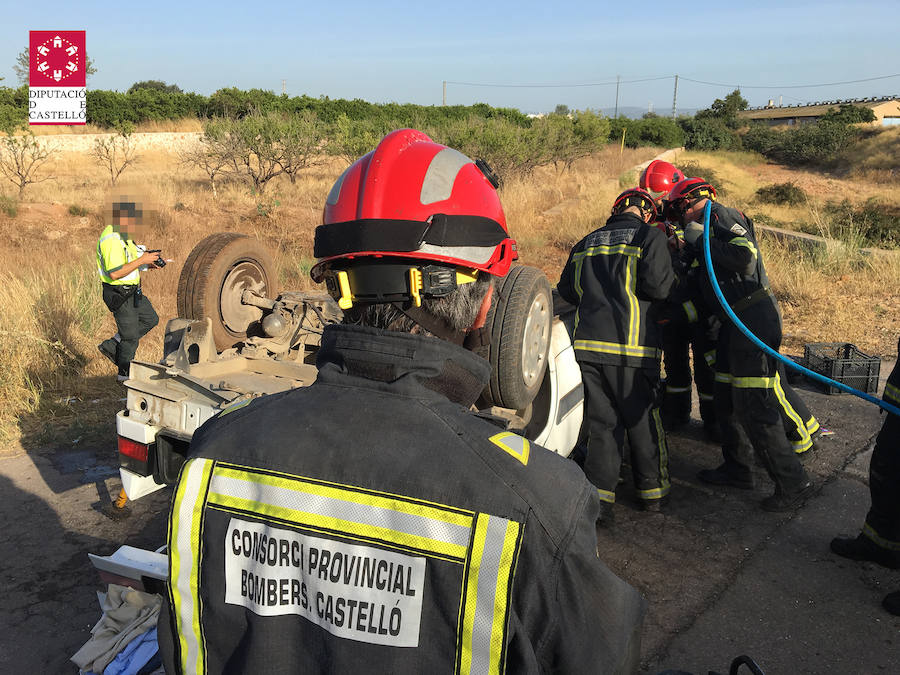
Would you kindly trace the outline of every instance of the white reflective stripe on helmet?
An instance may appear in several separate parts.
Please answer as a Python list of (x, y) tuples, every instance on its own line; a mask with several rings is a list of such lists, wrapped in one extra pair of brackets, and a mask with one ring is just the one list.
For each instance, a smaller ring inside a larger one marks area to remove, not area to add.
[(467, 164), (473, 163), (470, 159), (458, 151), (451, 148), (445, 148), (434, 156), (424, 176), (420, 196), (421, 203), (425, 205), (450, 199), (453, 187), (460, 170)]

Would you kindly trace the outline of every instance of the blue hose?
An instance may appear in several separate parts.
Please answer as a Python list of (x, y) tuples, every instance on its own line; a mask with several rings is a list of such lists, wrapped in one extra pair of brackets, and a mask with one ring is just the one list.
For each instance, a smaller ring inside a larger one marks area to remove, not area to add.
[(733, 324), (752, 342), (768, 354), (786, 365), (823, 384), (836, 387), (842, 391), (852, 394), (867, 401), (875, 404), (890, 413), (900, 416), (900, 408), (880, 399), (815, 372), (782, 355), (758, 339), (743, 323), (736, 315), (726, 300), (716, 279), (712, 262), (710, 247), (710, 221), (712, 201), (708, 200), (704, 209), (704, 222), (703, 245), (706, 268), (711, 284), (719, 303)]

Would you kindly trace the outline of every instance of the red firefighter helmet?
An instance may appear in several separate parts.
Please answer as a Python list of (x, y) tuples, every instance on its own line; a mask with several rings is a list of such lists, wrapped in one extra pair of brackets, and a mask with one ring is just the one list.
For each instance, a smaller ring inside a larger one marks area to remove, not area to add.
[(647, 190), (655, 199), (659, 199), (669, 192), (674, 185), (685, 178), (683, 172), (670, 163), (658, 159), (650, 162), (650, 164), (645, 168), (640, 177), (639, 184), (641, 188)]
[(614, 202), (611, 212), (616, 214), (631, 206), (635, 206), (644, 211), (648, 211), (651, 215), (650, 222), (656, 221), (658, 216), (658, 211), (656, 203), (651, 194), (645, 190), (640, 188), (631, 188), (621, 193)]
[[(509, 237), (505, 216), (496, 189), (498, 182), (487, 164), (431, 140), (426, 134), (412, 129), (399, 129), (385, 136), (374, 150), (356, 161), (339, 177), (326, 198), (322, 223), (315, 231), (314, 255), (319, 259), (310, 274), (315, 282), (328, 281), (329, 290), (345, 304), (357, 299), (368, 302), (390, 302), (411, 297), (419, 305), (419, 295), (444, 296), (457, 286), (450, 273), (454, 268), (467, 270), (472, 279), (479, 272), (503, 277), (517, 257), (515, 241)], [(408, 288), (401, 293), (400, 281)]]
[(664, 205), (663, 217), (669, 220), (678, 221), (693, 204), (704, 198), (716, 201), (717, 194), (715, 188), (702, 178), (693, 177), (684, 179), (675, 184), (663, 201)]

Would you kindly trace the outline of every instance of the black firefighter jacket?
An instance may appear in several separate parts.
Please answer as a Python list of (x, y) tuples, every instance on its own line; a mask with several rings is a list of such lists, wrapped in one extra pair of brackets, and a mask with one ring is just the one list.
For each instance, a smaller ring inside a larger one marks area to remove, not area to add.
[[(769, 281), (759, 252), (752, 221), (736, 209), (713, 202), (710, 215), (710, 251), (717, 282), (728, 304), (738, 311), (762, 301), (778, 305), (769, 290)], [(726, 321), (724, 313), (714, 293), (706, 268), (702, 236), (695, 245), (684, 248), (685, 255), (692, 260), (689, 264), (695, 269), (699, 266), (700, 286), (704, 304)]]
[(489, 364), (470, 352), (438, 339), (350, 326), (330, 326), (325, 331), (319, 355), (319, 376), (316, 384), (229, 408), (198, 430), (176, 488), (170, 522), (169, 621), (160, 620), (160, 643), (167, 672), (317, 673), (621, 673), (636, 668), (643, 603), (638, 593), (597, 559), (595, 523), (600, 506), (597, 494), (574, 464), (472, 414), (469, 408), (489, 378)]
[(604, 226), (590, 233), (573, 248), (558, 284), (558, 290), (563, 299), (577, 306), (574, 346), (579, 360), (635, 367), (657, 367), (662, 352), (656, 314), (674, 282), (674, 275), (665, 235), (657, 228), (646, 224), (637, 216), (630, 214), (612, 216)]

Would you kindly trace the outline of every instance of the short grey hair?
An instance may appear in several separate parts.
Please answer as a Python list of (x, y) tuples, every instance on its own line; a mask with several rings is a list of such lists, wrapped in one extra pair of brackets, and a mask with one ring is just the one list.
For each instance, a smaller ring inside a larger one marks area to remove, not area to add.
[[(480, 272), (475, 281), (459, 286), (458, 289), (443, 297), (429, 298), (422, 298), (422, 309), (454, 330), (463, 332), (470, 328), (476, 319), (483, 300), (493, 282), (493, 276)], [(391, 303), (355, 305), (344, 313), (343, 323), (365, 326), (399, 332), (432, 335)]]

